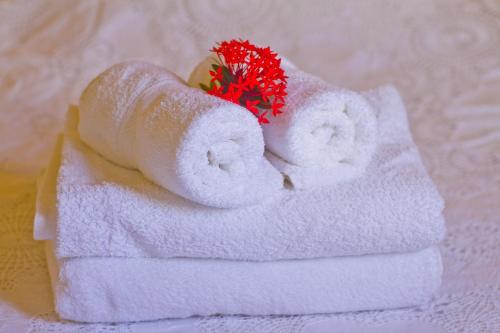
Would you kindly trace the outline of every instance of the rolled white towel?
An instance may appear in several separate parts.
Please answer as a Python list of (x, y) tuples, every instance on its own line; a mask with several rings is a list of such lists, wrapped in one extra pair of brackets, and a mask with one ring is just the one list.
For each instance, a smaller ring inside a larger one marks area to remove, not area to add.
[(182, 197), (208, 206), (228, 208), (255, 204), (278, 193), (283, 184), (282, 177), (264, 157), (264, 143), (262, 131), (256, 119), (244, 109), (232, 103), (219, 99), (187, 86), (180, 78), (165, 69), (151, 64), (139, 62), (125, 62), (111, 67), (92, 81), (82, 94), (80, 100), (80, 111), (79, 132), (82, 140), (110, 160), (123, 166), (139, 169), (147, 178)]
[[(268, 151), (266, 155), (272, 164), (283, 173), (295, 188), (305, 188), (322, 185), (329, 185), (354, 178), (362, 173), (369, 162), (375, 150), (377, 133), (376, 117), (370, 105), (362, 95), (345, 89), (337, 89), (320, 79), (298, 69), (286, 59), (282, 59), (282, 65), (288, 77), (286, 104), (281, 115), (272, 119), (270, 123), (263, 125), (263, 129), (266, 147)], [(208, 57), (197, 66), (192, 73), (188, 83), (194, 87), (199, 87), (201, 82), (207, 85), (210, 81), (209, 70), (214, 61), (214, 57)]]

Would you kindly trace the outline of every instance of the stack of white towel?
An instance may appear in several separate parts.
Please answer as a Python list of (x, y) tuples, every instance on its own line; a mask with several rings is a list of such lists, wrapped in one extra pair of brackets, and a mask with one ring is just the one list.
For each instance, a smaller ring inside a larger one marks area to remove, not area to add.
[[(439, 287), (442, 269), (439, 251), (436, 246), (444, 235), (443, 202), (422, 164), (408, 128), (404, 106), (395, 88), (384, 87), (362, 94), (336, 89), (288, 64), (284, 66), (289, 77), (287, 105), (283, 114), (261, 128), (252, 114), (238, 105), (216, 98), (188, 85), (167, 70), (146, 63), (128, 62), (113, 66), (93, 80), (82, 94), (79, 106), (70, 107), (65, 131), (61, 136), (49, 167), (40, 179), (35, 220), (35, 239), (46, 240), (47, 256), (53, 286), (56, 310), (62, 318), (87, 322), (135, 321), (217, 314), (241, 314), (252, 315), (324, 313), (405, 307), (425, 303)], [(202, 62), (191, 75), (190, 84), (195, 86), (204, 80), (206, 62)]]

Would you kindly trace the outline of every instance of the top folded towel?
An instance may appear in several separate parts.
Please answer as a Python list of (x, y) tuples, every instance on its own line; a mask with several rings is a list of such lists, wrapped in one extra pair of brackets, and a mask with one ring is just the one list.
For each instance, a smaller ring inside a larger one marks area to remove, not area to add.
[(262, 131), (256, 119), (240, 106), (209, 95), (197, 89), (190, 88), (179, 78), (172, 73), (158, 66), (140, 62), (126, 62), (113, 66), (94, 79), (81, 95), (79, 131), (82, 140), (106, 158), (122, 166), (140, 170), (150, 180), (183, 197), (208, 206), (227, 208), (252, 205), (275, 196), (284, 183), (282, 177), (264, 157), (264, 143)]
[[(282, 114), (273, 118), (269, 124), (263, 125), (263, 129), (268, 158), (272, 164), (284, 174), (294, 188), (300, 189), (318, 186), (329, 186), (333, 184), (350, 180), (361, 175), (370, 161), (376, 148), (377, 127), (375, 114), (370, 105), (362, 95), (345, 89), (337, 89), (320, 79), (298, 69), (286, 59), (282, 59), (281, 65), (288, 77), (287, 90), (288, 94)], [(194, 87), (200, 87), (200, 84), (209, 85), (211, 78), (209, 74), (212, 64), (219, 62), (214, 56), (209, 56), (194, 69), (187, 83)]]
[[(443, 202), (422, 164), (416, 147), (411, 138), (402, 101), (394, 88), (382, 88), (365, 95), (373, 106), (378, 117), (379, 129), (378, 149), (363, 176), (351, 182), (340, 185), (300, 191), (282, 190), (281, 198), (256, 206), (225, 210), (203, 206), (177, 196), (149, 182), (137, 171), (122, 168), (106, 161), (80, 142), (75, 131), (66, 135), (61, 154), (57, 156), (40, 190), (35, 221), (35, 239), (54, 239), (57, 257), (119, 256), (126, 257), (187, 257), (247, 260), (269, 260), (326, 257), (412, 251), (428, 247), (440, 241), (444, 233), (444, 222), (442, 216)], [(57, 160), (60, 156), (61, 162), (57, 173)], [(49, 224), (56, 219), (57, 225)]]

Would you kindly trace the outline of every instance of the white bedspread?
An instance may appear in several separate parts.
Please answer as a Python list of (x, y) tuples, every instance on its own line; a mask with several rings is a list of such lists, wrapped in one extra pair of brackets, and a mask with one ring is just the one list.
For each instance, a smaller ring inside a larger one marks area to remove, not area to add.
[[(452, 332), (500, 332), (500, 152), (500, 4), (499, 0), (315, 1), (266, 0), (258, 1), (115, 1), (0, 1), (0, 332), (282, 332)], [(166, 66), (184, 77), (216, 41), (235, 37), (248, 38), (258, 44), (270, 45), (302, 68), (337, 85), (363, 90), (388, 82), (394, 83), (402, 93), (408, 107), (412, 130), (425, 162), (446, 201), (448, 235), (442, 246), (445, 267), (443, 287), (434, 301), (423, 309), (314, 316), (275, 317), (217, 317), (118, 325), (87, 325), (58, 321), (54, 313), (42, 244), (32, 241), (32, 223), (36, 175), (47, 162), (68, 103), (75, 102), (84, 85), (95, 75), (113, 63), (128, 59), (140, 59)]]

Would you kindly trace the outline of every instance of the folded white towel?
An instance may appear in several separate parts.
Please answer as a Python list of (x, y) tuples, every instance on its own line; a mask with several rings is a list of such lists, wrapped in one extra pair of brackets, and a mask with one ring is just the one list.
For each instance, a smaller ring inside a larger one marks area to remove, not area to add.
[(440, 254), (436, 247), (413, 253), (380, 255), (257, 263), (253, 262), (198, 259), (136, 259), (114, 258), (81, 258), (67, 259), (57, 262), (48, 243), (47, 254), (53, 287), (56, 311), (64, 319), (88, 322), (109, 322), (136, 321), (218, 314), (277, 315), (325, 313), (406, 307), (426, 303), (440, 285), (442, 269)]
[(190, 88), (179, 78), (169, 71), (151, 64), (139, 62), (127, 62), (112, 66), (93, 80), (80, 97), (80, 117), (79, 130), (82, 140), (105, 157), (122, 166), (139, 169), (148, 179), (183, 197), (210, 206), (227, 208), (256, 204), (277, 194), (283, 183), (282, 176), (264, 158), (264, 142), (261, 128), (255, 118), (244, 109), (234, 104), (211, 96), (197, 89)]
[[(282, 65), (288, 78), (286, 105), (283, 109), (284, 113), (263, 126), (265, 141), (268, 152), (267, 156), (271, 163), (283, 173), (294, 187), (298, 189), (316, 186), (328, 186), (335, 183), (348, 181), (362, 174), (371, 159), (376, 147), (377, 127), (375, 114), (370, 105), (363, 96), (352, 91), (334, 88), (323, 80), (301, 71), (284, 58)], [(211, 78), (208, 72), (215, 61), (212, 56), (205, 58), (193, 71), (188, 82), (191, 86), (200, 88), (200, 82), (208, 86)]]
[(412, 251), (425, 248), (440, 241), (444, 233), (444, 222), (442, 217), (443, 201), (425, 170), (407, 127), (405, 110), (395, 88), (383, 88), (370, 94), (373, 102), (384, 106), (379, 114), (380, 145), (365, 175), (349, 183), (336, 186), (300, 191), (283, 190), (279, 200), (255, 206), (229, 210), (217, 209), (195, 204), (170, 193), (144, 179), (140, 173), (116, 166), (97, 155), (74, 136), (67, 135), (63, 144), (61, 165), (58, 173), (57, 196), (53, 187), (41, 188), (40, 191), (52, 191), (52, 202), (48, 208), (57, 206), (57, 226), (50, 226), (50, 220), (44, 219), (44, 203), (39, 201), (35, 224), (35, 238), (55, 240), (58, 257), (103, 256), (146, 257), (185, 257), (266, 260), (324, 257)]

